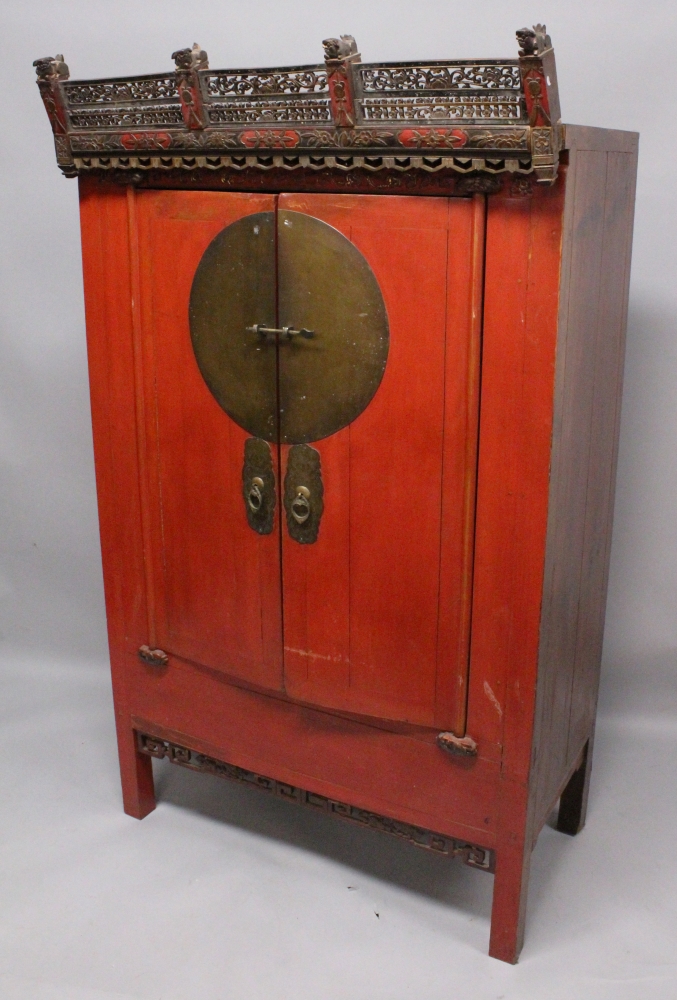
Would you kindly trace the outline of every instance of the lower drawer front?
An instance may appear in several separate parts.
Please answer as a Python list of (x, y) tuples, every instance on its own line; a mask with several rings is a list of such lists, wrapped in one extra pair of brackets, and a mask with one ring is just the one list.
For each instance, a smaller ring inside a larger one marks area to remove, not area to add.
[(435, 745), (435, 731), (395, 732), (234, 686), (216, 674), (172, 656), (168, 666), (159, 671), (130, 656), (128, 666), (130, 725), (139, 732), (190, 749), (214, 759), (353, 806), (488, 847), (494, 846), (499, 769), (498, 763), (478, 757), (469, 759), (449, 757)]

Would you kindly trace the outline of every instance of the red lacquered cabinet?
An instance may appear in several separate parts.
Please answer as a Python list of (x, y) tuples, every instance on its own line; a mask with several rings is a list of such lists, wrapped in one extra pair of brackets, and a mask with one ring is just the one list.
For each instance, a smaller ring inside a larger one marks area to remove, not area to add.
[(558, 829), (574, 835), (585, 819), (604, 619), (620, 404), (637, 151), (636, 134), (561, 125), (551, 40), (541, 26), (520, 30), (518, 59), (365, 65), (350, 36), (326, 40), (324, 64), (267, 71), (212, 71), (200, 47), (175, 52), (175, 72), (126, 80), (70, 81), (62, 56), (36, 61), (38, 81), (54, 132), (58, 162), (66, 174), (79, 177), (93, 425), (107, 612), (125, 810), (140, 819), (154, 807), (152, 756), (219, 775), (405, 839), (495, 874), (490, 954), (514, 963), (521, 947), (530, 854), (541, 827), (559, 800)]

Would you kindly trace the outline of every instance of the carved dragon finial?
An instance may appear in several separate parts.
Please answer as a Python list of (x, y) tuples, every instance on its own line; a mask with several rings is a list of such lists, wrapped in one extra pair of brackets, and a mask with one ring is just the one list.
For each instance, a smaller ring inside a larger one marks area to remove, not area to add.
[(524, 57), (540, 55), (547, 49), (552, 47), (550, 36), (546, 33), (546, 26), (543, 24), (535, 24), (532, 29), (526, 28), (517, 29), (516, 36), (520, 47), (519, 56)]
[(545, 24), (535, 24), (533, 27), (537, 42), (537, 51), (540, 56), (547, 48), (552, 48), (552, 44), (550, 36), (547, 33)]
[(37, 59), (33, 62), (38, 80), (51, 81), (60, 81), (69, 79), (69, 69), (65, 62), (63, 54), (58, 54), (54, 57), (45, 57)]
[(195, 71), (208, 69), (208, 56), (206, 51), (201, 49), (199, 43), (194, 43), (192, 48), (186, 48), (178, 50), (172, 53), (172, 58), (175, 62), (177, 69)]
[(533, 30), (525, 27), (517, 30), (516, 35), (519, 45), (519, 56), (523, 57), (535, 55), (536, 49), (536, 35)]
[(341, 35), (339, 39), (335, 38), (329, 38), (322, 41), (325, 52), (325, 60), (341, 60), (352, 59), (355, 61), (354, 57), (358, 56), (357, 44), (353, 36), (349, 35)]
[(68, 130), (68, 120), (62, 84), (69, 79), (69, 69), (62, 54), (58, 54), (54, 57), (43, 57), (32, 62), (36, 70), (38, 88), (53, 131), (58, 164), (66, 176), (72, 177), (77, 173), (67, 136)]
[(176, 66), (176, 79), (184, 122), (187, 128), (191, 130), (202, 130), (208, 122), (204, 107), (198, 72), (209, 68), (207, 52), (201, 49), (199, 43), (194, 43), (192, 47), (177, 50), (171, 54)]
[(338, 38), (330, 38), (323, 41), (325, 60), (333, 122), (338, 127), (354, 127), (356, 121), (353, 88), (353, 75), (352, 64), (361, 62), (354, 37), (350, 35), (343, 35)]
[(531, 29), (525, 27), (517, 30), (516, 34), (519, 45), (519, 62), (524, 104), (530, 128), (530, 142), (534, 172), (539, 182), (550, 184), (555, 180), (562, 140), (559, 124), (561, 120), (554, 51), (545, 24), (535, 24)]

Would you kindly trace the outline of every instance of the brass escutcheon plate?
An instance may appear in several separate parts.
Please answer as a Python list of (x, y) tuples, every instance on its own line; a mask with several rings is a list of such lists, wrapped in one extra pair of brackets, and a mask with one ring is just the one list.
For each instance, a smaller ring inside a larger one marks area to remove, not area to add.
[[(389, 349), (388, 321), (383, 297), (372, 270), (361, 252), (342, 234), (327, 223), (303, 213), (282, 210), (277, 213), (269, 212), (252, 214), (225, 228), (210, 244), (197, 267), (190, 298), (190, 327), (194, 353), (205, 381), (220, 405), (238, 424), (260, 439), (298, 445), (325, 438), (352, 422), (370, 403), (384, 375)], [(286, 329), (295, 335), (281, 336)]]
[(273, 459), (270, 446), (266, 441), (259, 438), (248, 438), (245, 443), (242, 477), (242, 487), (245, 511), (249, 525), (253, 530), (262, 535), (269, 534), (273, 531), (276, 500), (276, 486)]
[(321, 460), (319, 452), (306, 444), (292, 446), (289, 450), (285, 477), (283, 501), (287, 519), (287, 526), (290, 537), (300, 544), (312, 544), (317, 541), (324, 507), (324, 489), (321, 473)]
[(245, 329), (253, 323), (275, 326), (276, 309), (275, 238), (275, 216), (271, 211), (246, 216), (225, 228), (210, 243), (200, 261), (192, 284), (189, 309), (190, 331), (194, 353), (203, 378), (218, 403), (233, 420), (255, 437), (270, 441), (276, 441), (278, 430), (276, 372), (276, 344)]

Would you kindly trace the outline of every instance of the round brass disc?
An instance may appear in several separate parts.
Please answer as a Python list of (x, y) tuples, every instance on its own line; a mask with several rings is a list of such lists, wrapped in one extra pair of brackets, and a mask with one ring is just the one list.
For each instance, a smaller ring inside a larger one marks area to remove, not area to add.
[(387, 361), (389, 342), (388, 321), (382, 294), (370, 266), (357, 247), (337, 230), (317, 218), (297, 212), (282, 210), (278, 212), (278, 296), (279, 326), (311, 329), (315, 335), (309, 339), (298, 337), (279, 345), (280, 436), (283, 443), (298, 444), (323, 439), (350, 423), (366, 408), (381, 382)]
[(226, 227), (210, 243), (200, 261), (192, 284), (189, 312), (191, 338), (196, 360), (207, 385), (219, 404), (234, 421), (254, 436), (270, 441), (277, 441), (276, 345), (246, 328), (257, 323), (275, 326), (275, 216), (272, 211), (247, 216)]
[[(191, 292), (190, 319), (193, 346), (200, 370), (217, 401), (236, 422), (258, 437), (296, 445), (325, 438), (353, 421), (368, 405), (383, 378), (389, 347), (388, 321), (381, 291), (367, 260), (345, 236), (324, 222), (306, 214), (282, 210), (277, 217), (277, 317), (275, 313), (275, 218), (271, 212), (246, 217), (223, 230), (208, 247), (198, 267)], [(251, 328), (258, 326), (303, 331), (303, 335), (290, 336), (283, 332), (265, 337)], [(274, 362), (278, 350), (278, 370)]]

